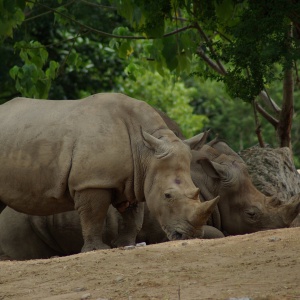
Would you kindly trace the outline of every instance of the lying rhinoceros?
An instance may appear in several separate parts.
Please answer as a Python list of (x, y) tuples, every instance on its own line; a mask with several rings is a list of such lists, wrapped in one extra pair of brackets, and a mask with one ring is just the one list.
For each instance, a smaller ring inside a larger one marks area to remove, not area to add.
[(220, 196), (218, 207), (220, 217), (213, 220), (214, 225), (225, 233), (231, 235), (241, 234), (254, 232), (262, 230), (289, 227), (300, 211), (300, 194), (293, 196), (289, 202), (281, 202), (276, 196), (272, 197), (267, 197), (254, 186), (248, 173), (246, 165), (242, 158), (225, 143), (216, 139), (204, 146), (198, 151), (193, 151), (192, 170), (192, 177), (194, 182), (201, 190), (204, 198), (207, 199), (217, 191)]
[(107, 248), (101, 237), (102, 228), (110, 203), (117, 207), (146, 201), (150, 211), (157, 219), (169, 239), (193, 238), (202, 233), (202, 227), (217, 203), (217, 199), (211, 200), (209, 204), (201, 203), (199, 199), (199, 189), (193, 184), (190, 173), (191, 152), (189, 146), (197, 145), (200, 136), (183, 142), (170, 130), (156, 111), (143, 101), (136, 100), (121, 94), (109, 94), (104, 93), (91, 96), (81, 100), (46, 101), (22, 98), (14, 99), (0, 106), (0, 120), (2, 127), (0, 134), (0, 166), (0, 198), (3, 203), (20, 212), (35, 215), (48, 215), (76, 209), (79, 214), (84, 242), (82, 251)]

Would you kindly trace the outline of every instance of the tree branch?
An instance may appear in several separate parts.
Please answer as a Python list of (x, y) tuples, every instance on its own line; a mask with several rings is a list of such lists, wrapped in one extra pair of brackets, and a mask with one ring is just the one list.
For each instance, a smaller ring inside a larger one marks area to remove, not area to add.
[(63, 43), (76, 40), (77, 38), (85, 35), (89, 33), (89, 31), (85, 31), (85, 32), (78, 34), (74, 37), (67, 39), (65, 39), (55, 43), (44, 45), (37, 47), (38, 46), (32, 47), (25, 47), (23, 46), (20, 48), (25, 49), (34, 49), (45, 48), (49, 48), (54, 46), (59, 45)]
[[(43, 16), (49, 14), (53, 12), (49, 10), (45, 12), (29, 18), (27, 18), (23, 21), (26, 22), (27, 22), (32, 20)], [(62, 7), (66, 7), (74, 3), (77, 0), (73, 0), (69, 1), (69, 2), (59, 6), (54, 9), (57, 9)], [(29, 2), (31, 1), (27, 1), (25, 2)], [(29, 16), (31, 14), (30, 12)], [(31, 3), (33, 3), (32, 1)]]
[[(141, 40), (152, 39), (156, 39), (155, 37), (135, 36), (123, 36), (112, 34), (102, 31), (98, 30), (94, 28), (84, 24), (72, 18), (65, 14), (45, 5), (41, 3), (36, 3), (32, 1), (28, 0), (26, 1), (30, 3), (35, 3), (35, 4), (45, 8), (52, 12), (57, 14), (65, 18), (87, 30), (96, 33), (105, 37), (120, 39)], [(171, 32), (164, 34), (163, 37), (166, 37), (177, 34), (183, 31), (187, 30), (191, 28), (194, 28), (194, 26), (190, 25), (183, 27), (175, 30)]]
[(260, 92), (259, 97), (263, 100), (266, 105), (267, 106), (278, 115), (279, 113), (280, 115), (281, 109), (268, 94), (265, 90)]
[(117, 10), (117, 8), (112, 6), (108, 6), (95, 3), (85, 0), (80, 0), (80, 2), (82, 2), (88, 5), (100, 8), (115, 10)]
[(201, 47), (198, 47), (197, 52), (196, 52), (208, 65), (218, 73), (221, 75), (225, 76), (227, 74), (225, 73), (224, 73), (222, 69), (221, 70), (218, 64), (217, 64), (207, 56)]
[(279, 121), (272, 116), (265, 110), (261, 107), (261, 105), (256, 102), (255, 105), (257, 111), (276, 129), (277, 129), (279, 122)]
[(262, 137), (261, 131), (261, 127), (260, 120), (259, 120), (256, 108), (256, 104), (254, 99), (252, 102), (252, 105), (254, 116), (256, 128), (255, 132), (257, 136), (259, 143), (260, 147), (264, 148), (265, 146), (265, 144)]
[[(279, 125), (277, 129), (277, 132), (280, 139), (280, 147), (289, 147), (292, 151), (291, 138), (291, 129), (293, 116), (294, 106), (294, 97), (293, 92), (294, 90), (293, 71), (292, 65), (284, 71), (283, 90), (283, 101), (281, 115), (280, 113)], [(288, 32), (287, 36), (286, 45), (287, 50), (289, 51), (291, 47), (291, 39), (293, 36), (293, 26), (291, 25)]]
[(195, 27), (206, 42), (212, 54), (212, 55), (216, 57), (216, 62), (219, 68), (222, 72), (222, 75), (225, 75), (227, 72), (225, 68), (218, 58), (217, 58), (218, 56), (215, 51), (213, 47), (211, 42), (207, 36), (198, 23), (195, 23)]

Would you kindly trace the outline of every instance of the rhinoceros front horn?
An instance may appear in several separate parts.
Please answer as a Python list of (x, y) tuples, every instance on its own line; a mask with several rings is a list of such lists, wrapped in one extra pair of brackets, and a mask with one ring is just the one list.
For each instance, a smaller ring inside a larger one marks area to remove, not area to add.
[(288, 226), (293, 222), (295, 218), (299, 215), (300, 211), (300, 193), (293, 196), (290, 201), (285, 204), (282, 205), (278, 208), (280, 209), (284, 219), (284, 223)]
[(197, 223), (205, 224), (209, 218), (216, 207), (219, 201), (220, 197), (218, 195), (217, 197), (213, 199), (208, 201), (202, 202), (198, 210), (195, 215), (196, 221), (195, 219), (197, 225)]

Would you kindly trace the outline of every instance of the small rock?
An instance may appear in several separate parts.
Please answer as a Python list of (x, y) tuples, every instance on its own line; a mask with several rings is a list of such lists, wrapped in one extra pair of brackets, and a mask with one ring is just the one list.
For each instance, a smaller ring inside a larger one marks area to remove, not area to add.
[(77, 287), (79, 288), (75, 288), (74, 291), (77, 292), (85, 291), (87, 289), (84, 287)]
[(91, 294), (89, 293), (87, 293), (81, 296), (81, 300), (85, 300), (90, 298), (91, 296)]
[(125, 280), (123, 276), (118, 276), (115, 280), (116, 283), (123, 282)]
[(280, 241), (281, 239), (281, 238), (274, 236), (275, 237), (270, 237), (269, 240), (271, 242)]
[(130, 250), (135, 249), (135, 245), (128, 245), (130, 246), (126, 246), (125, 245), (124, 250)]
[(140, 242), (142, 243), (138, 243), (137, 242), (136, 247), (141, 247), (146, 246), (146, 242)]
[(184, 246), (188, 245), (188, 242), (182, 242), (182, 244), (180, 245)]
[(227, 300), (251, 300), (251, 298), (247, 297), (244, 297), (240, 298), (230, 298)]

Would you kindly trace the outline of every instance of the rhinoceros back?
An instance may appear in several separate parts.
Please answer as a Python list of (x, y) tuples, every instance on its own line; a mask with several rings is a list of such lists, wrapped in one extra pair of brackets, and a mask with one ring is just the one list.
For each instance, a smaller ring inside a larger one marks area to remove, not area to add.
[[(133, 164), (132, 144), (140, 133), (141, 126), (152, 133), (164, 124), (158, 114), (147, 104), (120, 94), (97, 94), (81, 100), (41, 100), (22, 98), (16, 98), (0, 106), (0, 120), (2, 129), (0, 133), (0, 156), (1, 172), (0, 201), (21, 212), (30, 214), (45, 215), (57, 213), (74, 209), (73, 197), (76, 190), (81, 190), (89, 188), (114, 188), (120, 191), (125, 189), (126, 181), (132, 182)], [(139, 129), (137, 135), (131, 127)], [(122, 164), (122, 172), (119, 171)]]

